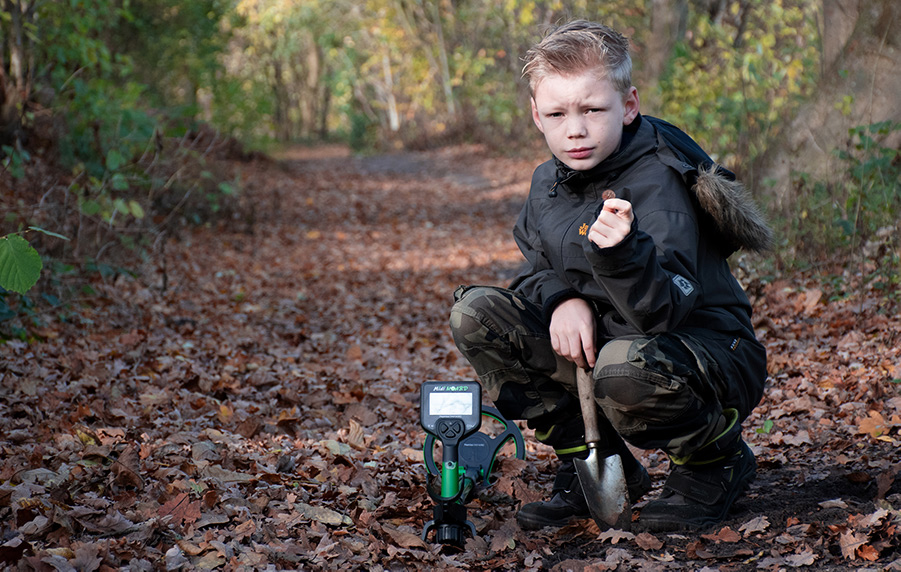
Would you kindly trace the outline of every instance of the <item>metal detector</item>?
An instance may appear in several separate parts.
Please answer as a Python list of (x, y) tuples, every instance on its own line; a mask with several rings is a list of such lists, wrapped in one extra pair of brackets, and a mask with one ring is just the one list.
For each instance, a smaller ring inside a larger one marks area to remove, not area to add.
[[(432, 519), (425, 524), (422, 534), (423, 540), (427, 540), (429, 533), (434, 530), (436, 543), (462, 547), (467, 533), (475, 537), (475, 527), (467, 518), (465, 505), (471, 499), (476, 488), (491, 486), (491, 475), (502, 448), (509, 442), (514, 442), (516, 458), (525, 459), (525, 448), (521, 432), (516, 425), (508, 421), (495, 409), (481, 404), (481, 386), (475, 381), (448, 382), (429, 381), (422, 384), (420, 399), (421, 424), (427, 433), (424, 445), (424, 460), (431, 479), (426, 487), (435, 504)], [(500, 425), (500, 430), (492, 434), (481, 432), (483, 416)], [(435, 461), (436, 445), (441, 442), (441, 466)]]

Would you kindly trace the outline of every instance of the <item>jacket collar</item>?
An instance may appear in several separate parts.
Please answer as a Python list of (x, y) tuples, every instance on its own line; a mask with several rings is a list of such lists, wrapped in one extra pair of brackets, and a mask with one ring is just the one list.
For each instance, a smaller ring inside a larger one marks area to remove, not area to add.
[(557, 171), (557, 182), (580, 183), (586, 183), (594, 181), (614, 178), (623, 170), (637, 159), (647, 153), (655, 150), (657, 143), (653, 127), (639, 114), (631, 124), (624, 127), (622, 139), (619, 147), (613, 154), (591, 169), (586, 171), (578, 171), (571, 168), (554, 156), (554, 161)]

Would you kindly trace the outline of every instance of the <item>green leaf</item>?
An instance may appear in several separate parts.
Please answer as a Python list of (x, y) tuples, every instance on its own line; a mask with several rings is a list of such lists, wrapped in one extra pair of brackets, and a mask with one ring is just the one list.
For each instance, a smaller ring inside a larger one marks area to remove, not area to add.
[(767, 419), (764, 423), (763, 427), (756, 428), (756, 432), (759, 434), (769, 434), (772, 430), (775, 424), (773, 420)]
[(87, 199), (82, 202), (81, 206), (81, 210), (85, 215), (90, 216), (96, 215), (101, 209), (101, 205), (96, 201), (92, 199)]
[(107, 170), (114, 171), (118, 170), (120, 166), (124, 163), (124, 157), (118, 149), (112, 149), (107, 153), (106, 162)]
[(24, 295), (38, 280), (43, 265), (39, 254), (23, 237), (13, 234), (0, 239), (0, 284), (4, 289), (14, 291)]
[(237, 190), (235, 186), (228, 182), (220, 182), (218, 186), (219, 190), (226, 196), (232, 196), (236, 194)]
[(33, 226), (27, 227), (31, 230), (39, 232), (44, 234), (50, 236), (65, 240), (67, 241), (71, 239), (63, 235), (37, 227)]
[(118, 190), (127, 190), (129, 187), (128, 179), (121, 173), (117, 173), (112, 176), (111, 182), (113, 189)]
[(127, 204), (124, 199), (120, 198), (116, 198), (114, 202), (114, 207), (120, 214), (125, 215), (131, 214)]
[(137, 201), (133, 200), (129, 200), (128, 205), (130, 213), (137, 219), (144, 219), (145, 213), (141, 205)]

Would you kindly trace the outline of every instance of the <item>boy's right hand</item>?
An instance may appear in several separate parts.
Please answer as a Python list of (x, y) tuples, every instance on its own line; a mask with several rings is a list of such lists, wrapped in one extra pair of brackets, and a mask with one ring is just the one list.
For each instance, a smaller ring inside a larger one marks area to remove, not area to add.
[(596, 362), (597, 350), (595, 346), (595, 320), (594, 313), (588, 302), (580, 298), (570, 298), (556, 306), (551, 316), (550, 333), (552, 347), (557, 354), (574, 363), (581, 368), (593, 368)]
[(634, 216), (631, 203), (625, 200), (616, 198), (605, 199), (601, 210), (596, 220), (590, 228), (588, 234), (588, 239), (600, 248), (607, 248), (619, 244), (624, 238), (630, 234)]

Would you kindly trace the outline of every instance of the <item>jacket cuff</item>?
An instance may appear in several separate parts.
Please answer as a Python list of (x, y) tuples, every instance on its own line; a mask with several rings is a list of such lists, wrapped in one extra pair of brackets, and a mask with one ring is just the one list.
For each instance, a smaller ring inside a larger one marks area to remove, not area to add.
[(593, 256), (592, 265), (595, 269), (601, 271), (605, 274), (609, 272), (618, 270), (622, 268), (624, 264), (630, 260), (634, 251), (638, 233), (637, 226), (634, 221), (630, 233), (623, 238), (618, 244), (609, 247), (601, 248), (592, 242), (588, 241)]
[(568, 289), (551, 295), (543, 304), (543, 316), (546, 324), (550, 325), (550, 320), (554, 310), (556, 309), (556, 306), (565, 301), (572, 298), (585, 298), (576, 289)]

